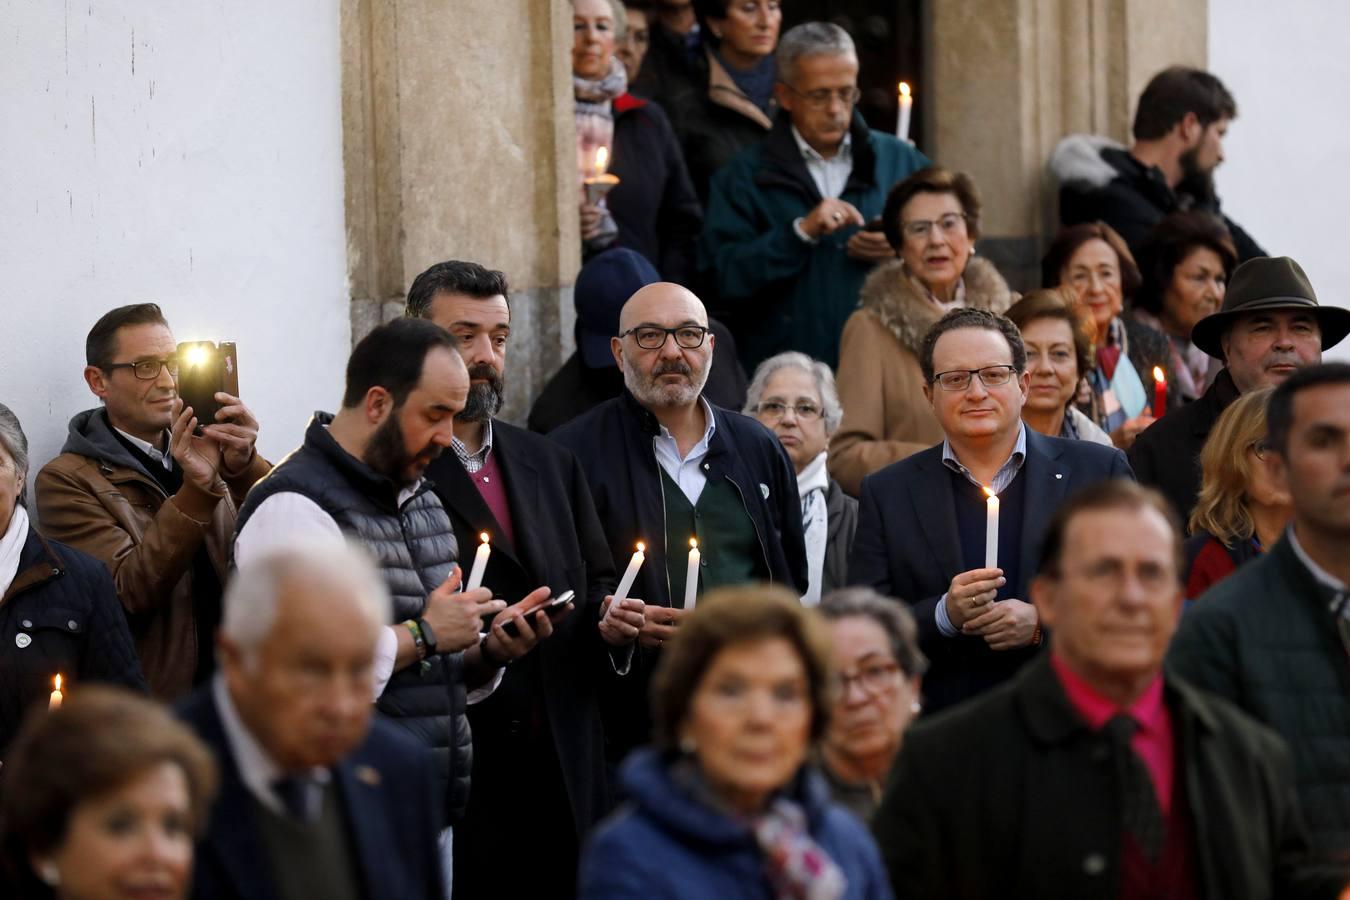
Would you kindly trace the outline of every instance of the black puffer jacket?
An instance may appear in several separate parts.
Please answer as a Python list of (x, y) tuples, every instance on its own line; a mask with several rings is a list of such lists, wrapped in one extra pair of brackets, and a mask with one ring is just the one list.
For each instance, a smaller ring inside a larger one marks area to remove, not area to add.
[[(237, 520), (236, 535), (241, 532), (257, 507), (271, 495), (289, 492), (304, 495), (325, 510), (343, 531), (372, 551), (393, 599), (394, 623), (422, 615), (428, 595), (446, 578), (458, 554), (451, 521), (428, 483), (401, 505), (397, 501), (400, 487), (342, 449), (324, 427), (332, 421), (332, 414), (317, 412), (308, 427), (303, 445), (285, 458), (251, 490)], [(377, 709), (433, 750), (445, 793), (446, 824), (457, 822), (466, 806), (472, 762), (472, 739), (467, 716), (462, 653), (442, 655), (394, 673), (377, 704)]]
[(123, 685), (144, 693), (146, 689), (125, 617), (106, 567), (96, 559), (60, 543), (46, 539), (30, 526), (21, 554), (17, 573), (0, 601), (0, 759), (29, 708), (48, 701), (55, 674), (62, 675), (66, 690), (79, 690), (80, 682), (95, 681)]

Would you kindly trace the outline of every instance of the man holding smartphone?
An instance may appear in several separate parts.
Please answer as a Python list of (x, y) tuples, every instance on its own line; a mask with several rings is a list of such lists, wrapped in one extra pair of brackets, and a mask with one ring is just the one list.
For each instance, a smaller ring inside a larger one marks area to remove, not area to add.
[[(494, 418), (503, 403), (505, 359), (512, 329), (506, 277), (472, 262), (450, 261), (434, 265), (412, 282), (405, 314), (433, 322), (449, 333), (467, 368), (470, 384), (464, 408), (454, 418), (451, 450), (430, 463), (426, 471), (451, 518), (461, 548), (476, 546), (485, 532), (493, 545), (482, 583), (496, 594), (514, 598), (543, 583), (554, 596), (574, 595), (569, 613), (561, 606), (516, 624), (524, 632), (550, 625), (554, 634), (507, 670), (499, 690), (470, 711), (474, 740), (473, 790), (455, 849), (455, 893), (466, 898), (497, 894), (502, 871), (511, 871), (513, 891), (540, 899), (574, 896), (580, 841), (609, 806), (598, 695), (603, 682), (625, 669), (643, 619), (641, 601), (629, 600), (610, 617), (600, 613), (615, 584), (614, 565), (580, 465), (571, 452), (543, 437)], [(527, 847), (531, 866), (518, 867), (520, 847)]]
[(221, 392), (214, 396), (220, 407), (213, 421), (203, 421), (177, 397), (177, 343), (159, 307), (150, 302), (116, 308), (99, 319), (87, 336), (84, 379), (102, 405), (74, 416), (63, 452), (43, 468), (36, 479), (36, 499), (44, 533), (101, 559), (110, 569), (133, 632), (143, 672), (154, 697), (172, 702), (206, 679), (214, 668), (214, 638), (236, 512), (248, 490), (271, 466), (256, 453), (257, 420), (238, 397)]

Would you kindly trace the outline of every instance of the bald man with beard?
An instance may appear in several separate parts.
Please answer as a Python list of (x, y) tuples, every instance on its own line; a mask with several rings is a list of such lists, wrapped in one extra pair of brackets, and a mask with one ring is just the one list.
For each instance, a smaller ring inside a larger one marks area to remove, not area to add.
[(809, 586), (799, 500), (792, 463), (772, 432), (753, 419), (712, 405), (701, 395), (711, 366), (714, 341), (704, 305), (693, 293), (675, 284), (660, 282), (643, 287), (627, 301), (620, 316), (620, 333), (611, 339), (611, 349), (624, 377), (625, 391), (550, 435), (573, 452), (582, 465), (617, 568), (627, 565), (639, 541), (645, 545), (645, 560), (629, 595), (646, 602), (637, 650), (602, 708), (611, 761), (649, 737), (645, 684), (664, 642), (674, 636), (683, 615), (690, 538), (697, 539), (701, 554), (698, 593), (726, 585), (771, 581), (803, 594)]

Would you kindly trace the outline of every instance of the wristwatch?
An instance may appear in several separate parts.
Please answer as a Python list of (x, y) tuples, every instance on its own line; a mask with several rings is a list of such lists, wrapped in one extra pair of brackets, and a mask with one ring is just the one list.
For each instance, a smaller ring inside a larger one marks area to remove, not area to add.
[(416, 623), (421, 632), (426, 649), (426, 654), (429, 656), (437, 655), (438, 651), (437, 644), (437, 639), (434, 632), (428, 622), (422, 618), (417, 618)]

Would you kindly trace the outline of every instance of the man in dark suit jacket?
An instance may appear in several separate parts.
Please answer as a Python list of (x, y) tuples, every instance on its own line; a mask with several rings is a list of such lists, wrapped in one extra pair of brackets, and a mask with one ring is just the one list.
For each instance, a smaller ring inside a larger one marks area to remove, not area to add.
[(557, 430), (552, 437), (573, 452), (583, 468), (617, 568), (629, 562), (637, 541), (645, 544), (645, 559), (628, 595), (646, 603), (633, 670), (607, 697), (605, 727), (611, 762), (649, 738), (647, 682), (663, 642), (673, 637), (685, 613), (688, 538), (697, 538), (703, 555), (696, 591), (751, 581), (773, 581), (801, 594), (809, 587), (796, 476), (786, 453), (773, 434), (751, 418), (712, 406), (701, 395), (711, 361), (714, 343), (701, 300), (675, 284), (657, 283), (637, 291), (621, 311), (621, 334), (611, 339), (611, 349), (624, 374), (627, 391)]
[(1179, 525), (1161, 495), (1127, 481), (1113, 481), (1091, 486), (1062, 506), (1051, 523), (1032, 596), (1043, 620), (1053, 631), (1053, 646), (1011, 682), (964, 706), (914, 726), (908, 733), (872, 826), (898, 895), (910, 898), (1176, 898), (1250, 900), (1304, 896), (1334, 897), (1339, 877), (1305, 868), (1307, 841), (1301, 824), (1289, 753), (1277, 736), (1233, 707), (1163, 672), (1163, 658), (1182, 606)]
[[(1027, 389), (1024, 346), (1016, 327), (1005, 318), (981, 309), (958, 309), (938, 321), (924, 339), (920, 360), (927, 385), (924, 389), (947, 436), (943, 443), (878, 471), (862, 480), (858, 525), (849, 566), (849, 580), (910, 602), (918, 624), (920, 642), (932, 665), (924, 679), (924, 705), (931, 711), (952, 705), (1003, 681), (1035, 655), (1044, 637), (1034, 608), (1023, 599), (1047, 524), (1056, 507), (1075, 489), (1106, 478), (1132, 476), (1121, 451), (1091, 443), (1045, 437), (1023, 426), (1020, 416)], [(989, 491), (999, 497), (996, 565), (989, 565), (986, 532)]]
[(215, 679), (185, 700), (179, 714), (213, 750), (221, 773), (220, 791), (195, 858), (192, 895), (199, 900), (409, 900), (443, 896), (442, 871), (437, 843), (440, 824), (431, 753), (387, 723), (372, 720), (372, 667), (378, 635), (391, 614), (389, 595), (368, 559), (336, 538), (326, 544), (307, 543), (267, 550), (241, 567), (227, 590), (219, 646), (221, 669)]
[(511, 318), (504, 275), (470, 262), (448, 261), (432, 266), (412, 283), (405, 313), (432, 321), (453, 334), (472, 380), (465, 409), (455, 417), (452, 449), (431, 463), (426, 472), (452, 521), (460, 547), (478, 546), (480, 534), (489, 534), (492, 547), (482, 583), (499, 595), (518, 598), (545, 584), (553, 596), (574, 591), (573, 610), (552, 623), (542, 611), (515, 628), (553, 632), (538, 648), (509, 667), (494, 694), (469, 709), (474, 738), (473, 785), (465, 818), (456, 830), (454, 894), (464, 898), (496, 896), (504, 872), (519, 863), (524, 847), (532, 865), (511, 870), (511, 889), (536, 898), (573, 896), (580, 841), (609, 806), (597, 689), (605, 678), (616, 678), (610, 650), (621, 664), (629, 657), (633, 638), (615, 631), (615, 620), (600, 621), (600, 608), (615, 582), (610, 552), (580, 465), (568, 450), (544, 438), (494, 418), (503, 400), (505, 359)]

